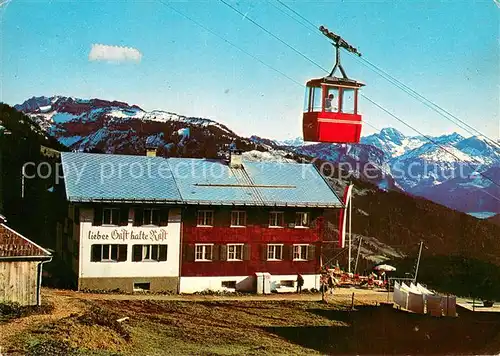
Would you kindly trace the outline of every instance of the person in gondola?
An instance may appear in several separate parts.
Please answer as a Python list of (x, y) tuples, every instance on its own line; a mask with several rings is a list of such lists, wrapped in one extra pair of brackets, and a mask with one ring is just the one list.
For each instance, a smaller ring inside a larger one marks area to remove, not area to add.
[(332, 111), (332, 102), (334, 98), (334, 96), (333, 94), (329, 94), (329, 95), (325, 100), (325, 111), (330, 112)]

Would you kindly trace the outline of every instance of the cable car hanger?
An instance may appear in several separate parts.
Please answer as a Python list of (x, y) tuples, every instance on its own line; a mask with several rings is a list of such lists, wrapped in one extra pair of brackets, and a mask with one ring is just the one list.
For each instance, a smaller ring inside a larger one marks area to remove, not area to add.
[(340, 36), (330, 31), (326, 28), (324, 26), (320, 26), (319, 29), (326, 37), (333, 41), (332, 45), (336, 47), (336, 59), (335, 64), (331, 72), (327, 78), (336, 78), (334, 75), (337, 69), (339, 69), (341, 73), (344, 80), (347, 81), (354, 81), (349, 79), (346, 73), (341, 64), (340, 57), (340, 48), (344, 48), (348, 51), (361, 57), (361, 53), (354, 47), (348, 43)]

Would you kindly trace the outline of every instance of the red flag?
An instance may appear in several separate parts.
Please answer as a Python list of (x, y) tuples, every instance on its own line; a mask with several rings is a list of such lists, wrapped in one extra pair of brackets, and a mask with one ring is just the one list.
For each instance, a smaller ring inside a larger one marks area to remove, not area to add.
[(338, 243), (340, 248), (344, 248), (345, 246), (345, 235), (347, 215), (347, 210), (349, 206), (352, 192), (353, 185), (348, 185), (345, 189), (343, 199), (343, 203), (345, 207), (345, 208), (341, 209), (340, 215), (339, 218), (339, 238)]

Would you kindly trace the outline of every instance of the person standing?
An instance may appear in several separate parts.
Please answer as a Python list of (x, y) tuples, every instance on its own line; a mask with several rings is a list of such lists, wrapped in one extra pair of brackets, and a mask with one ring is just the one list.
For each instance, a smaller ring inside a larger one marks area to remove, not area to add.
[(304, 280), (301, 274), (298, 274), (297, 277), (297, 293), (300, 293), (302, 291), (302, 287), (304, 283)]
[(332, 294), (334, 293), (334, 288), (336, 284), (333, 275), (330, 274), (329, 278), (328, 279), (328, 287), (331, 295)]

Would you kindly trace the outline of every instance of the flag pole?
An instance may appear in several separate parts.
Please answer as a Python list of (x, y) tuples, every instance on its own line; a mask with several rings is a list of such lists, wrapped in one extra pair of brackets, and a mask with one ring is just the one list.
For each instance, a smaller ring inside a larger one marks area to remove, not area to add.
[(352, 216), (352, 193), (349, 197), (349, 203), (348, 201), (349, 207), (349, 233), (348, 252), (348, 273), (351, 273), (351, 256), (352, 252), (351, 250), (352, 246), (351, 241), (351, 236)]

